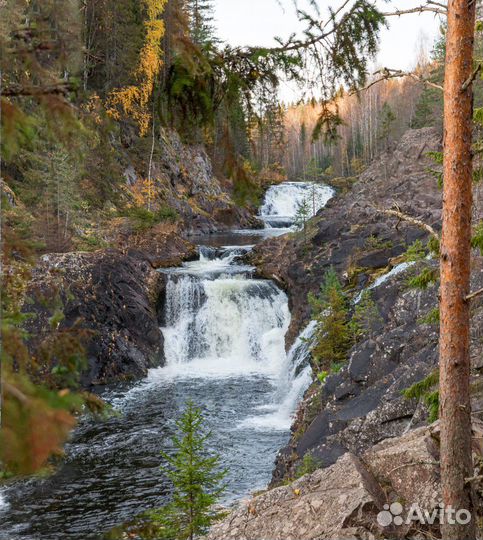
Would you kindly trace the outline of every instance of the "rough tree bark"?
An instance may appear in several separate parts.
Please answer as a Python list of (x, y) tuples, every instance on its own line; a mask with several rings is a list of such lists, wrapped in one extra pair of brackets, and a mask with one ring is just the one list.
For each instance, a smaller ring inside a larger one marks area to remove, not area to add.
[(466, 299), (470, 288), (470, 253), (472, 198), (472, 123), (473, 101), (472, 85), (473, 61), (473, 45), (475, 26), (475, 0), (450, 0), (448, 6), (448, 19), (444, 92), (444, 172), (443, 225), (441, 251), (441, 293), (440, 382), (441, 454), (441, 467), (443, 498), (446, 507), (451, 506), (456, 510), (468, 509), (474, 517), (467, 525), (446, 522), (442, 527), (442, 535), (445, 540), (466, 540), (475, 538), (475, 513), (471, 485), (464, 480), (472, 476), (471, 435), (470, 376), (470, 357), (469, 353), (470, 331), (469, 303)]

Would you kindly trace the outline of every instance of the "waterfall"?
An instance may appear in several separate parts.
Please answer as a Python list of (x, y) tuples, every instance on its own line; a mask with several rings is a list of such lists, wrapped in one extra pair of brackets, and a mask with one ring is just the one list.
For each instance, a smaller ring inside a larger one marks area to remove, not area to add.
[(297, 338), (285, 358), (284, 368), (271, 404), (266, 405), (261, 409), (271, 411), (266, 414), (249, 417), (241, 423), (241, 427), (250, 427), (262, 430), (270, 429), (281, 430), (289, 430), (293, 420), (293, 415), (299, 402), (312, 380), (312, 369), (308, 362), (312, 343), (316, 328), (316, 322), (312, 320)]
[(166, 291), (165, 324), (163, 328), (164, 346), (168, 372), (176, 376), (222, 376), (261, 374), (277, 377), (282, 367), (284, 355), (284, 337), (290, 322), (287, 296), (270, 281), (251, 279), (247, 267), (233, 264), (233, 258), (240, 255), (237, 249), (229, 249), (223, 258), (207, 258), (206, 253), (201, 252), (199, 261), (186, 264), (182, 272), (174, 271), (169, 274)]
[(354, 300), (354, 304), (358, 304), (361, 300), (365, 292), (372, 290), (380, 286), (393, 277), (400, 274), (415, 264), (414, 262), (404, 262), (399, 264), (393, 268), (388, 272), (379, 277), (367, 288), (360, 291), (356, 298)]
[(233, 246), (220, 255), (211, 250), (200, 249), (200, 260), (185, 264), (183, 268), (169, 271), (166, 292), (165, 323), (162, 329), (167, 367), (152, 372), (151, 377), (200, 378), (216, 378), (262, 376), (271, 379), (273, 388), (272, 398), (258, 409), (259, 414), (244, 419), (237, 427), (276, 430), (286, 430), (290, 427), (294, 410), (311, 380), (311, 368), (308, 364), (311, 342), (317, 324), (313, 320), (298, 337), (287, 354), (285, 350), (285, 337), (290, 321), (287, 296), (271, 281), (252, 279), (244, 267), (234, 263), (238, 249)]
[(272, 186), (266, 192), (264, 203), (260, 211), (260, 215), (268, 227), (291, 227), (294, 223), (297, 212), (301, 204), (305, 201), (308, 203), (311, 215), (315, 209), (315, 213), (326, 205), (329, 200), (334, 196), (334, 190), (327, 185), (310, 182), (284, 182), (284, 183)]

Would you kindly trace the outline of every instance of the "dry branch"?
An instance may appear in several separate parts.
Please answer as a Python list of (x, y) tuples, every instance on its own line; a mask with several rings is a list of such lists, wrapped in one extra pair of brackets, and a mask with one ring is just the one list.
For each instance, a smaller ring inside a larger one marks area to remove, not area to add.
[(393, 12), (387, 12), (382, 14), (387, 17), (395, 16), (399, 16), (409, 14), (420, 14), (426, 12), (430, 12), (441, 15), (447, 16), (447, 7), (446, 5), (432, 0), (428, 0), (425, 5), (418, 6), (413, 8), (403, 10), (397, 9)]
[(1, 94), (4, 97), (37, 97), (51, 95), (65, 95), (75, 90), (75, 86), (72, 83), (66, 82), (52, 85), (38, 86), (24, 86), (15, 84), (2, 89)]
[(483, 295), (483, 288), (482, 288), (466, 296), (465, 299), (466, 301), (470, 301), (482, 295)]
[(419, 219), (415, 218), (404, 213), (398, 208), (396, 209), (378, 209), (378, 211), (382, 213), (393, 217), (397, 217), (400, 221), (404, 221), (414, 225), (424, 230), (430, 234), (434, 238), (439, 242), (440, 241), (440, 237), (437, 231), (432, 227)]
[(433, 88), (443, 91), (443, 86), (440, 85), (431, 81), (425, 77), (416, 73), (412, 72), (405, 71), (387, 68), (383, 68), (373, 73), (376, 75), (381, 75), (379, 78), (372, 81), (367, 85), (360, 89), (355, 89), (349, 94), (352, 95), (365, 91), (369, 89), (373, 86), (387, 80), (395, 78), (409, 77), (415, 80)]

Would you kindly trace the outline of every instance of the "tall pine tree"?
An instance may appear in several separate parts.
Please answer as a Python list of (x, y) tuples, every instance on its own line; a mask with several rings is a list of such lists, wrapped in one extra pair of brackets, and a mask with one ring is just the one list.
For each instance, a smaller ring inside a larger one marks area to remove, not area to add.
[(212, 0), (187, 0), (187, 8), (189, 19), (191, 38), (196, 45), (201, 46), (207, 45), (216, 41), (215, 35), (214, 16), (214, 8)]

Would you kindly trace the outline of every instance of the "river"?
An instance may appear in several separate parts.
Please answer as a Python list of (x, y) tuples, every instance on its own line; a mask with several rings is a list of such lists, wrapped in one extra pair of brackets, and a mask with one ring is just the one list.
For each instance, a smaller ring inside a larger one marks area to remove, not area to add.
[(315, 327), (310, 323), (289, 352), (285, 351), (285, 335), (291, 322), (287, 296), (272, 281), (254, 279), (254, 269), (243, 263), (243, 255), (265, 237), (289, 233), (299, 203), (305, 196), (316, 210), (322, 208), (334, 193), (328, 186), (289, 182), (269, 189), (260, 212), (267, 228), (259, 231), (234, 231), (198, 239), (200, 259), (166, 271), (168, 281), (164, 306), (163, 332), (165, 343), (166, 367), (151, 370), (145, 380), (103, 389), (101, 395), (118, 413), (104, 422), (83, 417), (66, 447), (65, 462), (51, 477), (14, 482), (0, 491), (0, 540), (86, 540), (102, 538), (103, 532), (132, 518), (144, 510), (163, 505), (169, 496), (169, 487), (159, 468), (161, 462), (160, 451), (169, 452), (176, 421), (187, 400), (191, 399), (203, 409), (207, 426), (212, 432), (211, 449), (219, 453), (224, 467), (228, 469), (227, 491), (222, 502), (228, 504), (269, 483), (277, 451), (287, 443), (293, 413), (312, 377), (308, 366), (309, 346), (307, 342)]

